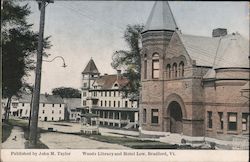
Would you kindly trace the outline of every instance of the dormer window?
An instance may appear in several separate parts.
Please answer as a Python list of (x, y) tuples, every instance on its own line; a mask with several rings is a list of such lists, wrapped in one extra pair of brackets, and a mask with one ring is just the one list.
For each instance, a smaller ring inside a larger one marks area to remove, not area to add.
[(116, 83), (115, 82), (114, 87), (118, 87), (118, 84)]
[(159, 77), (159, 54), (155, 53), (154, 55), (153, 53), (152, 62), (152, 78), (154, 79), (158, 79)]

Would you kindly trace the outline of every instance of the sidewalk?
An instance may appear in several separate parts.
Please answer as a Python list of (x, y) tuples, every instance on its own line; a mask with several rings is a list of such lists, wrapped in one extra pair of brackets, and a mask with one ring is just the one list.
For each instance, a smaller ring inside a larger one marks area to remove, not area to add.
[[(2, 144), (2, 149), (25, 149), (25, 144), (24, 144), (26, 140), (25, 140), (24, 136), (24, 132), (23, 132), (22, 128), (14, 126), (10, 135), (8, 139), (3, 143)], [(14, 139), (16, 135), (16, 139), (14, 141)]]

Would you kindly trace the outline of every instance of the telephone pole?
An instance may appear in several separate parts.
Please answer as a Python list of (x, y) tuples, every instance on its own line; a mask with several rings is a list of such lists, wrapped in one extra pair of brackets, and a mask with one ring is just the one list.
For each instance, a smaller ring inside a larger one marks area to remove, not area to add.
[(29, 142), (30, 147), (35, 147), (37, 143), (37, 133), (38, 119), (39, 111), (40, 95), (41, 77), (42, 62), (43, 48), (44, 27), (45, 21), (45, 11), (46, 3), (53, 3), (53, 0), (37, 0), (38, 2), (40, 13), (40, 17), (39, 36), (38, 41), (37, 60), (36, 66), (35, 83), (35, 87), (33, 93), (32, 115), (31, 118), (29, 138), (30, 141)]

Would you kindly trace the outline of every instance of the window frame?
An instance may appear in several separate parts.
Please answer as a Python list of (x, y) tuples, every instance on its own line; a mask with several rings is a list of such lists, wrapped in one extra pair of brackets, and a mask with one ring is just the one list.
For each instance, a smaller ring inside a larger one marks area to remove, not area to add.
[[(238, 125), (237, 121), (238, 119), (237, 112), (228, 112), (228, 131), (237, 131), (238, 127), (237, 129), (237, 123)], [(230, 117), (231, 119), (232, 120), (232, 117), (235, 117), (235, 121), (231, 121), (230, 122)]]
[[(151, 124), (159, 124), (159, 109), (151, 109)], [(157, 115), (154, 115), (154, 113), (157, 113)]]
[[(152, 79), (159, 79), (160, 77), (160, 63), (159, 54), (158, 53), (154, 53), (152, 57)], [(156, 73), (158, 73), (158, 76), (155, 76)], [(156, 68), (157, 66), (158, 64), (158, 68)]]
[(147, 109), (143, 109), (143, 123), (146, 123), (147, 121)]
[(213, 112), (211, 111), (207, 111), (207, 128), (212, 129), (213, 127)]

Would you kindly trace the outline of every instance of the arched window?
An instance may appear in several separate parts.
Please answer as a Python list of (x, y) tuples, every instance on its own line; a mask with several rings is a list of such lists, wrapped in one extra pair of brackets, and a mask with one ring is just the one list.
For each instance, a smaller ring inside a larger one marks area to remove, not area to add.
[(171, 78), (171, 65), (169, 64), (168, 63), (166, 69), (167, 67), (167, 73), (166, 74), (167, 78)]
[(179, 65), (179, 76), (182, 77), (184, 76), (184, 62), (182, 60)]
[(154, 79), (158, 79), (159, 77), (159, 54), (155, 53), (154, 55), (153, 53), (152, 62), (152, 78)]
[(177, 76), (177, 63), (174, 63), (173, 66), (173, 72), (172, 75), (173, 73), (173, 78), (176, 78)]
[(144, 79), (147, 79), (147, 54), (145, 54), (144, 57)]

